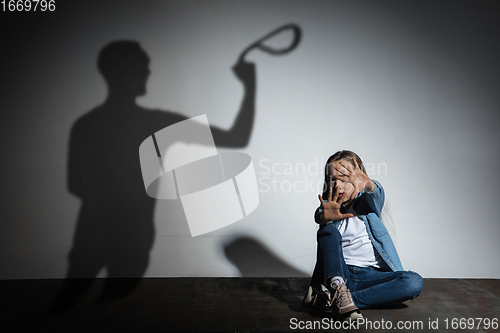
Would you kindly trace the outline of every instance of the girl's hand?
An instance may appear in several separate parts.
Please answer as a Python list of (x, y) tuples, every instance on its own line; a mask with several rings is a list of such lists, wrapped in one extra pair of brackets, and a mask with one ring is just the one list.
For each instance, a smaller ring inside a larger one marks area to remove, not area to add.
[(375, 183), (360, 169), (356, 159), (353, 159), (354, 163), (354, 166), (350, 163), (344, 160), (339, 161), (334, 163), (335, 173), (334, 178), (345, 182), (349, 182), (354, 185), (355, 189), (351, 195), (350, 200), (354, 199), (357, 194), (364, 190), (371, 192), (376, 188)]
[(339, 188), (337, 188), (332, 199), (332, 195), (333, 187), (330, 187), (326, 204), (320, 195), (318, 195), (323, 211), (321, 220), (324, 223), (331, 221), (334, 221), (346, 218), (352, 217), (354, 215), (349, 213), (345, 214), (340, 213), (341, 204), (338, 202)]

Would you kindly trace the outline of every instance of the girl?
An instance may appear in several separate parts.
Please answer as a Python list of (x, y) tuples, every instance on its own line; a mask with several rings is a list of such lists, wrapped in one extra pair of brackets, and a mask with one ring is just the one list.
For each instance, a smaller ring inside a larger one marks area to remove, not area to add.
[(353, 319), (362, 317), (359, 309), (402, 302), (416, 297), (421, 293), (423, 286), (423, 278), (415, 272), (404, 271), (392, 240), (381, 220), (381, 214), (384, 202), (384, 190), (380, 183), (368, 177), (362, 161), (357, 154), (346, 150), (335, 153), (327, 160), (325, 171), (325, 183), (323, 195), (319, 195), (320, 205), (315, 213), (315, 221), (320, 225), (317, 235), (317, 260), (310, 286), (303, 302), (304, 306), (313, 307), (318, 310), (336, 312), (343, 318)]

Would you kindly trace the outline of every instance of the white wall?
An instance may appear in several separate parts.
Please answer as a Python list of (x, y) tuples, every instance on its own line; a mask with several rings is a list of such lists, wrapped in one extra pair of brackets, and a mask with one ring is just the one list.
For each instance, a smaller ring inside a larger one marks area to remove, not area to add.
[[(369, 167), (370, 175), (384, 184), (394, 226), (396, 245), (405, 268), (421, 273), (425, 277), (500, 277), (499, 252), (499, 181), (496, 170), (499, 160), (499, 69), (499, 24), (490, 5), (474, 2), (452, 2), (240, 1), (86, 2), (70, 7), (58, 1), (56, 12), (5, 20), (9, 33), (3, 35), (1, 115), (0, 279), (65, 278), (80, 201), (66, 189), (66, 165), (70, 128), (77, 118), (104, 101), (107, 89), (95, 66), (99, 50), (110, 41), (127, 39), (139, 41), (152, 60), (147, 95), (138, 101), (143, 106), (179, 112), (190, 117), (206, 113), (212, 125), (229, 129), (234, 119), (242, 97), (242, 88), (230, 69), (243, 49), (258, 38), (286, 23), (297, 23), (303, 31), (303, 41), (293, 53), (278, 58), (255, 50), (247, 57), (257, 65), (257, 117), (249, 146), (241, 150), (252, 156), (260, 185), (260, 205), (254, 213), (229, 227), (191, 239), (179, 202), (157, 202), (155, 214), (155, 239), (146, 276), (308, 276), (314, 267), (316, 247), (313, 213), (318, 203), (317, 191), (304, 183), (321, 182), (325, 159), (339, 149), (355, 150)], [(285, 173), (289, 162), (293, 168), (306, 165), (309, 170)], [(240, 269), (228, 260), (227, 250), (238, 260)], [(282, 36), (273, 42), (282, 45), (289, 36)], [(274, 165), (276, 173), (265, 174)]]

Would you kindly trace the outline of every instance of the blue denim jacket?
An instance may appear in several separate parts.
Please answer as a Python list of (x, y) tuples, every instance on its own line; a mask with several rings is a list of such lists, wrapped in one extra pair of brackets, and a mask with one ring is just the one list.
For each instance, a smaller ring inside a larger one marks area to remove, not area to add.
[[(363, 220), (366, 226), (367, 232), (375, 248), (388, 267), (393, 271), (402, 271), (403, 268), (393, 242), (387, 230), (381, 220), (381, 212), (384, 204), (385, 196), (384, 190), (381, 184), (377, 181), (373, 180), (376, 185), (376, 189), (371, 192), (361, 191), (355, 198), (353, 204), (353, 208)], [(319, 206), (315, 213), (315, 219), (316, 223), (320, 223), (319, 216), (322, 212), (322, 208)], [(340, 220), (327, 222), (327, 224), (333, 223), (335, 227), (338, 227)], [(341, 212), (345, 214), (346, 210), (342, 204)]]

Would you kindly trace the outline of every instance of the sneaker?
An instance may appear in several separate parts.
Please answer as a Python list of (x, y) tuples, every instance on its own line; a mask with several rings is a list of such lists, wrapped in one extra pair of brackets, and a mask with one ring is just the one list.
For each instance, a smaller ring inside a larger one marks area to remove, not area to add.
[(364, 318), (359, 309), (347, 313), (342, 316), (343, 319), (346, 320), (352, 321), (356, 321), (359, 319), (360, 319)]
[(330, 291), (323, 285), (320, 285), (319, 288), (311, 286), (309, 286), (308, 290), (302, 302), (303, 307), (313, 308), (320, 311), (331, 311)]
[(338, 285), (333, 285), (330, 290), (333, 296), (332, 299), (332, 307), (337, 310), (338, 313), (343, 317), (352, 316), (356, 316), (355, 314), (361, 315), (358, 308), (354, 303), (351, 296), (350, 292), (345, 283)]

